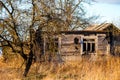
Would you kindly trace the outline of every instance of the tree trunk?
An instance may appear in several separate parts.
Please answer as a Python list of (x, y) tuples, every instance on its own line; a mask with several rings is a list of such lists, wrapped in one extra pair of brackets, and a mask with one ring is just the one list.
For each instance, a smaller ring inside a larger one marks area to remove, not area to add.
[(33, 56), (33, 54), (32, 49), (29, 54), (28, 60), (27, 61), (25, 70), (23, 76), (27, 77), (25, 76), (27, 75), (32, 64)]

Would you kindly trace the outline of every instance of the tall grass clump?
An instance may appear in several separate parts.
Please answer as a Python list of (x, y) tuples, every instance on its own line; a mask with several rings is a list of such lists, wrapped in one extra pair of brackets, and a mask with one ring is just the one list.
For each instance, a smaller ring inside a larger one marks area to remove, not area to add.
[(98, 57), (95, 61), (92, 61), (87, 58), (85, 58), (79, 61), (73, 61), (67, 62), (64, 64), (52, 67), (54, 68), (52, 73), (52, 71), (49, 71), (49, 72), (44, 80), (49, 80), (49, 79), (53, 80), (51, 79), (56, 80), (120, 80), (120, 57), (106, 57), (106, 60), (105, 58), (103, 59), (102, 57)]
[(90, 59), (87, 57), (83, 57), (82, 59), (75, 61), (66, 61), (58, 63), (57, 61), (50, 62), (36, 63), (33, 62), (33, 63), (27, 77), (22, 77), (22, 76), (24, 69), (25, 65), (22, 65), (24, 61), (22, 60), (20, 56), (16, 57), (15, 55), (16, 58), (11, 59), (10, 62), (4, 63), (0, 62), (0, 68), (1, 66), (0, 73), (0, 79), (3, 80), (120, 80), (120, 57), (110, 56), (98, 56), (94, 59)]

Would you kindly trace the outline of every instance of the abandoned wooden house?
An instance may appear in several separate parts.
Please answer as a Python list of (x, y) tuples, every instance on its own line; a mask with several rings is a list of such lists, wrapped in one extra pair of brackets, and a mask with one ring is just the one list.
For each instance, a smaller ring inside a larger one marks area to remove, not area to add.
[(111, 23), (103, 23), (103, 24), (91, 26), (86, 28), (85, 30), (96, 31), (102, 31), (107, 32), (111, 32), (112, 36), (112, 45), (109, 47), (114, 48), (110, 50), (112, 50), (111, 53), (120, 55), (120, 29), (113, 24)]
[[(115, 27), (113, 24), (107, 23), (105, 23), (97, 26), (92, 26), (80, 31), (62, 31), (59, 33), (61, 34), (55, 35), (54, 39), (55, 41), (54, 42), (57, 48), (56, 52), (63, 56), (70, 55), (68, 56), (73, 55), (79, 55), (90, 54), (94, 54), (96, 55), (101, 53), (102, 54), (107, 55), (111, 53), (113, 53), (113, 48), (116, 42), (118, 45), (120, 42), (120, 37), (117, 36), (120, 36), (120, 32), (119, 28)], [(44, 37), (44, 53), (46, 52), (46, 48), (48, 48), (48, 46), (49, 46), (47, 41)]]

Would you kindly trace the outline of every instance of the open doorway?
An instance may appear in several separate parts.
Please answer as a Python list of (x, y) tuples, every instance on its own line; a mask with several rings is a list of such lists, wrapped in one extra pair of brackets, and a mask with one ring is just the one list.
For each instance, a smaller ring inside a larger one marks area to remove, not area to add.
[(95, 39), (83, 39), (83, 53), (87, 54), (91, 53), (95, 53)]

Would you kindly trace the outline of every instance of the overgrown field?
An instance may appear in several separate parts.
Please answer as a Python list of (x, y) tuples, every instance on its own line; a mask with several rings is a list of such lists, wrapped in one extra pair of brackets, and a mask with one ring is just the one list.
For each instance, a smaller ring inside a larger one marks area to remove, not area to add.
[(120, 80), (120, 57), (106, 56), (101, 57), (97, 57), (96, 60), (91, 60), (85, 57), (82, 59), (78, 61), (71, 61), (58, 63), (54, 61), (55, 62), (47, 63), (33, 63), (27, 77), (24, 77), (22, 76), (24, 69), (25, 66), (23, 62), (24, 62), (19, 55), (14, 55), (13, 57), (5, 62), (4, 62), (2, 58), (1, 57), (0, 64), (0, 80)]

